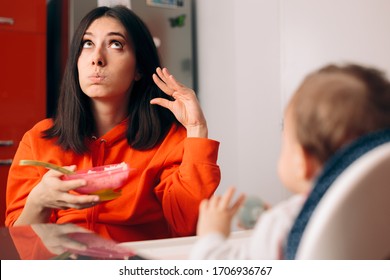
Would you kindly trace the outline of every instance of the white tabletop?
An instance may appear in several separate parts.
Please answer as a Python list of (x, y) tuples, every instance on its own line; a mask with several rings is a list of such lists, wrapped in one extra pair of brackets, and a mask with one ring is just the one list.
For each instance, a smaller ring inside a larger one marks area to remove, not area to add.
[[(133, 242), (126, 242), (121, 244), (132, 249), (139, 255), (149, 259), (165, 259), (169, 260), (176, 259), (187, 259), (190, 251), (193, 245), (199, 237), (196, 236), (189, 237), (184, 237), (165, 239), (154, 240)], [(228, 242), (236, 243), (240, 243), (249, 236), (251, 235), (252, 230), (245, 230), (243, 231), (233, 231), (229, 237)]]

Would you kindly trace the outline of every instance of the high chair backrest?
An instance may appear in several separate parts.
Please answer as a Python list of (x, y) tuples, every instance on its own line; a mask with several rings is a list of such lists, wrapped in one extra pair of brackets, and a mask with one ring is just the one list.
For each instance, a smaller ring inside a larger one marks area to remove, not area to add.
[(342, 150), (329, 160), (296, 220), (289, 235), (286, 246), (285, 255), (287, 259), (383, 259), (390, 258), (390, 131), (386, 130), (365, 136)]

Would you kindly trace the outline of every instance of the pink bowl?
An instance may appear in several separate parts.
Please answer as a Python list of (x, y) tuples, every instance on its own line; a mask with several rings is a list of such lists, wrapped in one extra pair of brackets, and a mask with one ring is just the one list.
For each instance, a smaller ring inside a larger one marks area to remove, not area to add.
[(76, 171), (76, 173), (62, 176), (62, 180), (85, 179), (88, 183), (84, 186), (80, 187), (74, 190), (83, 194), (89, 194), (93, 193), (97, 191), (109, 189), (116, 189), (122, 187), (128, 177), (130, 169), (126, 163), (123, 162), (119, 164), (115, 164), (100, 166), (89, 169)]

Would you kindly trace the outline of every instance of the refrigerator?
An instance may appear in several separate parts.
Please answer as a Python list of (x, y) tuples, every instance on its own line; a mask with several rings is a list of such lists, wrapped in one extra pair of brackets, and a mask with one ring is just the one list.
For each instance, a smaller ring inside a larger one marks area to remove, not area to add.
[(110, 6), (120, 4), (127, 6), (135, 12), (145, 23), (151, 32), (159, 53), (161, 61), (163, 67), (167, 67), (179, 82), (197, 91), (196, 77), (195, 44), (195, 26), (194, 22), (195, 16), (195, 1), (191, 0), (81, 0), (70, 0), (69, 11), (69, 36), (71, 38), (76, 27), (85, 14), (97, 6)]

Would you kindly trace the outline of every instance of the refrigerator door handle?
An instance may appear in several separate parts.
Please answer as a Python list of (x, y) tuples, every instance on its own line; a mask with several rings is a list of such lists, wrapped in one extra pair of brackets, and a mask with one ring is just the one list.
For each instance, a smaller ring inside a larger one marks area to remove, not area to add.
[(12, 146), (14, 144), (13, 140), (0, 140), (0, 146)]
[(13, 25), (15, 21), (14, 20), (13, 18), (1, 17), (0, 18), (0, 24), (6, 24)]
[(12, 164), (12, 159), (2, 159), (4, 160), (0, 160), (0, 166), (8, 166)]

